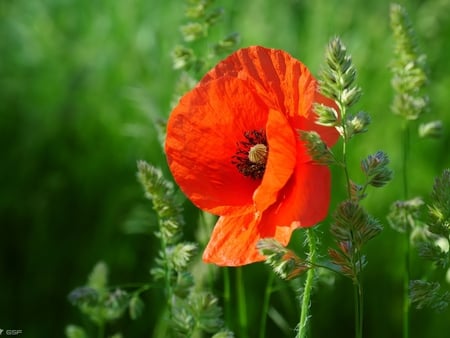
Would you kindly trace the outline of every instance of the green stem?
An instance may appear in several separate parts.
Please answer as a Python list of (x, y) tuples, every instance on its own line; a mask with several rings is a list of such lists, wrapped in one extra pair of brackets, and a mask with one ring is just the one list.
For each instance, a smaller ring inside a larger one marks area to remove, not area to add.
[(230, 269), (225, 267), (223, 270), (224, 274), (224, 299), (225, 317), (225, 321), (229, 326), (231, 323), (231, 291), (230, 274)]
[[(403, 338), (409, 338), (410, 309), (409, 296), (410, 266), (410, 234), (411, 230), (409, 224), (409, 222), (405, 222), (404, 247), (404, 262), (403, 287)], [(408, 160), (409, 152), (409, 144), (410, 140), (409, 131), (409, 124), (406, 120), (403, 127), (404, 131), (403, 140), (402, 174), (403, 180), (403, 191), (404, 199), (407, 200), (408, 196), (407, 164)]]
[(105, 327), (105, 323), (103, 320), (100, 324), (99, 322), (98, 329), (98, 338), (103, 338), (104, 336)]
[[(348, 135), (347, 129), (345, 123), (342, 123), (342, 135), (341, 135), (343, 140), (342, 153), (342, 166), (344, 171), (347, 188), (347, 193), (349, 201), (350, 200), (352, 199), (351, 188), (351, 182), (347, 164), (347, 145), (349, 140)], [(344, 119), (346, 115), (346, 107), (342, 104), (338, 102), (337, 103), (339, 108), (341, 112), (341, 118)]]
[[(171, 283), (171, 279), (172, 271), (168, 260), (167, 253), (167, 244), (165, 240), (163, 234), (161, 237), (161, 249), (163, 257), (165, 272), (165, 288), (167, 300), (167, 303), (169, 311), (169, 315), (171, 318), (172, 314), (172, 306), (173, 298), (172, 300), (173, 292)], [(160, 230), (162, 231), (162, 225)]]
[(362, 338), (363, 336), (363, 291), (362, 284), (359, 277), (354, 285), (355, 299), (355, 337), (358, 338)]
[(317, 254), (317, 243), (314, 231), (313, 229), (307, 229), (306, 232), (307, 236), (307, 240), (309, 247), (309, 261), (312, 266), (308, 269), (305, 282), (302, 299), (301, 305), (300, 316), (300, 320), (298, 330), (297, 338), (306, 338), (308, 329), (307, 324), (309, 318), (310, 302), (315, 272), (313, 267), (315, 263)]
[(236, 284), (238, 300), (238, 311), (239, 325), (240, 333), (239, 337), (248, 338), (248, 321), (247, 316), (246, 301), (244, 283), (242, 273), (242, 268), (238, 267), (236, 270)]
[(346, 149), (347, 147), (346, 132), (344, 132), (343, 152), (343, 160), (344, 166), (343, 166), (347, 185), (347, 189), (348, 199), (352, 200), (351, 187), (351, 182), (348, 170), (347, 163), (347, 153)]
[[(355, 318), (355, 338), (362, 338), (363, 334), (363, 313), (364, 309), (363, 304), (363, 288), (361, 280), (362, 263), (362, 259), (361, 254), (359, 249), (355, 249), (352, 259), (353, 260), (352, 265), (353, 271), (355, 272), (354, 287)], [(343, 161), (343, 166), (347, 185), (347, 189), (348, 199), (352, 201), (351, 185), (350, 174), (349, 176), (347, 161), (347, 152), (348, 136), (346, 128), (344, 123), (342, 124), (343, 132), (343, 151), (342, 155)], [(346, 115), (346, 106), (340, 105), (342, 117)], [(352, 230), (352, 247), (356, 248), (356, 245), (353, 234)]]
[(262, 308), (261, 319), (260, 327), (259, 338), (265, 338), (266, 332), (266, 325), (267, 317), (270, 301), (270, 297), (273, 291), (273, 282), (275, 274), (273, 273), (269, 273), (269, 275), (267, 283), (265, 290), (264, 299)]

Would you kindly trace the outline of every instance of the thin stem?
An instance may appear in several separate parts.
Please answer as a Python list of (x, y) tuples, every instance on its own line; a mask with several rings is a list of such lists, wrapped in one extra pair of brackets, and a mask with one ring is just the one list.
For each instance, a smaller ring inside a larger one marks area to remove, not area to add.
[(355, 301), (357, 306), (356, 311), (356, 322), (357, 324), (355, 329), (356, 337), (358, 338), (362, 338), (363, 334), (363, 309), (364, 311), (363, 304), (363, 290), (361, 280), (360, 282), (359, 277), (356, 285), (355, 283), (355, 287), (356, 299)]
[(97, 333), (98, 338), (103, 338), (104, 336), (105, 327), (105, 323), (103, 320), (100, 324), (99, 322), (98, 329), (98, 335)]
[(273, 282), (275, 274), (273, 273), (269, 273), (269, 275), (267, 283), (265, 290), (264, 299), (262, 309), (260, 327), (259, 338), (265, 338), (266, 332), (266, 327), (267, 315), (269, 307), (270, 301), (270, 297), (273, 291)]
[[(409, 338), (410, 309), (409, 296), (410, 266), (410, 236), (411, 230), (409, 222), (405, 222), (404, 247), (404, 259), (403, 288), (403, 338)], [(403, 140), (402, 174), (403, 180), (403, 191), (404, 199), (407, 200), (408, 196), (407, 164), (409, 155), (409, 124), (406, 120), (403, 127), (404, 131)]]
[(354, 295), (355, 317), (355, 337), (357, 338), (361, 338), (362, 336), (362, 301), (361, 303), (362, 297), (362, 290), (359, 283), (355, 283), (354, 286)]
[[(352, 199), (351, 188), (351, 184), (347, 163), (347, 150), (348, 136), (346, 127), (345, 123), (342, 123), (342, 137), (343, 141), (342, 156), (342, 161), (345, 177), (347, 188), (348, 199)], [(339, 110), (340, 108), (342, 118), (344, 118), (346, 114), (346, 107), (338, 102)]]
[[(169, 315), (171, 318), (172, 314), (172, 301), (173, 292), (171, 282), (171, 278), (172, 272), (171, 267), (168, 261), (167, 252), (167, 244), (163, 235), (161, 235), (161, 250), (163, 257), (165, 272), (165, 288), (167, 299), (167, 303), (169, 310)], [(162, 233), (162, 225), (160, 225), (160, 230)]]
[[(361, 254), (359, 249), (355, 249), (352, 259), (353, 260), (352, 265), (353, 271), (355, 272), (354, 287), (355, 318), (355, 338), (362, 338), (363, 334), (363, 310), (364, 312), (363, 303), (363, 288), (361, 280), (362, 263), (362, 259)], [(343, 136), (342, 134), (343, 139), (342, 158), (347, 188), (348, 199), (351, 200), (352, 198), (350, 174), (349, 176), (347, 161), (347, 145), (349, 140), (346, 128), (345, 123), (342, 124)], [(341, 110), (341, 115), (345, 117), (346, 111), (346, 107), (343, 105), (339, 105)], [(352, 247), (356, 248), (353, 234), (352, 230)]]
[(362, 267), (362, 262), (361, 255), (359, 250), (355, 250), (352, 260), (352, 269), (355, 273), (355, 277), (353, 278), (354, 294), (354, 306), (355, 312), (354, 316), (355, 324), (355, 338), (363, 338), (363, 326), (364, 308), (362, 278), (362, 273), (361, 275)]
[[(299, 322), (297, 338), (306, 338), (308, 329), (307, 323), (309, 318), (310, 302), (311, 294), (313, 286), (314, 276), (315, 272), (314, 267), (308, 269), (305, 282), (302, 298), (300, 314), (300, 320)], [(314, 265), (317, 257), (317, 242), (314, 231), (313, 229), (307, 229), (306, 232), (307, 236), (307, 240), (309, 247), (309, 254), (308, 254), (311, 265)]]
[(224, 299), (225, 317), (225, 321), (229, 326), (231, 323), (231, 289), (230, 276), (230, 272), (229, 268), (225, 268), (223, 269), (224, 275)]
[(245, 290), (243, 278), (242, 273), (242, 268), (238, 267), (236, 270), (236, 284), (238, 300), (238, 311), (239, 325), (240, 333), (239, 337), (248, 338), (248, 325), (247, 312), (246, 303)]
[(403, 193), (405, 200), (406, 198), (407, 200), (409, 191), (408, 190), (407, 169), (407, 164), (409, 156), (409, 146), (410, 140), (409, 124), (406, 120), (403, 126), (403, 147), (402, 152), (403, 150), (402, 159), (402, 166), (403, 188)]
[(350, 199), (352, 198), (351, 191), (351, 183), (347, 165), (347, 159), (346, 150), (347, 142), (344, 138), (343, 147), (343, 157), (344, 169), (345, 177), (347, 185), (347, 189), (348, 199)]

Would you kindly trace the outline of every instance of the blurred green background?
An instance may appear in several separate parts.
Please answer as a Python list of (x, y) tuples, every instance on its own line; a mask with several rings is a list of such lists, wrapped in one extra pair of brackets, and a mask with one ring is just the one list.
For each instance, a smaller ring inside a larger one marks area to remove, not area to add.
[[(67, 323), (86, 324), (76, 308), (67, 301), (67, 293), (83, 283), (96, 261), (103, 260), (110, 266), (112, 284), (149, 280), (149, 273), (159, 242), (150, 235), (133, 234), (133, 223), (155, 220), (135, 176), (137, 160), (143, 159), (161, 168), (169, 175), (154, 123), (156, 117), (167, 118), (179, 72), (172, 69), (171, 50), (182, 41), (179, 28), (184, 22), (185, 1), (103, 0), (16, 0), (0, 2), (0, 230), (0, 329), (23, 329), (23, 337), (62, 337)], [(340, 35), (353, 57), (364, 95), (356, 108), (369, 112), (373, 120), (370, 130), (351, 145), (350, 163), (353, 176), (358, 178), (359, 159), (382, 149), (389, 154), (396, 177), (386, 188), (371, 192), (364, 205), (386, 225), (383, 233), (368, 245), (368, 267), (365, 273), (365, 337), (401, 337), (401, 236), (387, 226), (385, 217), (392, 202), (401, 198), (401, 120), (392, 115), (389, 108), (392, 98), (388, 65), (392, 56), (392, 42), (388, 17), (389, 1), (328, 0), (236, 1), (217, 0), (213, 5), (225, 8), (225, 15), (211, 30), (211, 42), (235, 31), (241, 35), (240, 47), (257, 44), (286, 50), (302, 61), (317, 75), (326, 45), (334, 35)], [(417, 1), (403, 1), (418, 33), (420, 46), (428, 56), (431, 83), (428, 88), (432, 109), (423, 120), (441, 119), (449, 126), (450, 89), (450, 0)], [(349, 337), (353, 335), (352, 289), (350, 281), (337, 276), (334, 286), (319, 285), (312, 299), (312, 337)], [(441, 140), (424, 140), (412, 135), (409, 171), (411, 197), (418, 195), (428, 198), (434, 178), (450, 165), (450, 135), (448, 131)], [(250, 337), (257, 336), (262, 298), (269, 269), (261, 263), (243, 269), (247, 292)], [(119, 330), (127, 337), (151, 337), (162, 310), (160, 294), (156, 291), (146, 294), (146, 309), (141, 319), (134, 321), (125, 318), (113, 324), (112, 332)], [(446, 337), (450, 331), (449, 311), (439, 314), (425, 310), (413, 310), (411, 337)], [(272, 295), (273, 309), (293, 329), (298, 321), (295, 296), (288, 284), (278, 283), (282, 290)], [(274, 320), (274, 311), (268, 321), (267, 337), (293, 336), (292, 332), (285, 332)], [(343, 182), (336, 172), (332, 207), (343, 198)], [(412, 276), (418, 278), (426, 271), (427, 263), (416, 259)], [(193, 221), (198, 213), (186, 202), (186, 216)], [(222, 284), (220, 274), (213, 288), (220, 298)], [(188, 238), (195, 232), (195, 221), (186, 230)], [(320, 226), (324, 236), (329, 237), (326, 223)]]

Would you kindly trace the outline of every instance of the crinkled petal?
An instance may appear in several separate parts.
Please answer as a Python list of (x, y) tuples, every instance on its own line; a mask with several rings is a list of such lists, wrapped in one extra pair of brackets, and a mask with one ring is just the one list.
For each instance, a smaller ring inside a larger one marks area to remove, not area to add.
[(303, 99), (303, 94), (299, 87), (301, 83), (310, 81), (312, 77), (308, 69), (299, 61), (286, 52), (281, 50), (265, 48), (260, 46), (251, 46), (239, 50), (228, 57), (206, 74), (201, 83), (206, 83), (212, 80), (220, 78), (224, 76), (231, 76), (243, 79), (249, 82), (254, 87), (254, 91), (258, 93), (266, 102), (270, 106), (286, 115), (296, 115), (299, 111), (299, 106)]
[(253, 212), (238, 216), (224, 216), (220, 217), (214, 228), (209, 242), (203, 254), (203, 261), (221, 266), (238, 266), (264, 260), (264, 256), (259, 253), (256, 247), (258, 240), (261, 238), (257, 227), (257, 221), (254, 217)]
[(260, 214), (277, 200), (278, 193), (285, 185), (291, 176), (296, 164), (296, 141), (294, 133), (285, 116), (278, 111), (270, 110), (266, 128), (266, 133), (268, 144), (268, 158), (264, 176), (260, 186), (255, 191), (253, 198), (257, 213)]
[(286, 186), (280, 193), (277, 202), (264, 212), (261, 218), (260, 229), (261, 236), (266, 237), (272, 237), (275, 233), (273, 224), (282, 227), (292, 228), (293, 222), (298, 227), (309, 227), (315, 225), (327, 217), (330, 200), (331, 175), (328, 167), (311, 163), (308, 163), (297, 166), (293, 176)]
[(267, 123), (268, 109), (260, 99), (254, 94), (244, 80), (223, 76), (220, 80), (212, 81), (197, 87), (183, 97), (178, 105), (173, 111), (168, 122), (166, 143), (165, 147), (170, 169), (176, 181), (183, 191), (195, 205), (204, 210), (221, 215), (227, 214), (245, 205), (253, 205), (252, 194), (261, 181), (243, 176), (231, 162), (237, 148), (237, 143), (243, 140), (245, 131), (264, 129)]
[(330, 199), (330, 172), (328, 167), (312, 164), (304, 164), (297, 169), (284, 189), (280, 193), (279, 199), (257, 219), (253, 212), (220, 217), (214, 228), (209, 242), (203, 254), (203, 260), (208, 263), (212, 263), (223, 266), (238, 266), (264, 260), (264, 256), (260, 254), (256, 248), (257, 242), (263, 238), (274, 238), (283, 245), (287, 245), (294, 230), (300, 227), (310, 227), (320, 222), (327, 216)]

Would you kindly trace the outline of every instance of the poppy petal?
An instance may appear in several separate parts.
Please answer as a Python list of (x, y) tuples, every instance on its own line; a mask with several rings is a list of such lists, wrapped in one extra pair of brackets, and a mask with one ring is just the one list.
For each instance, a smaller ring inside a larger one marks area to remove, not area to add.
[(194, 204), (207, 211), (221, 215), (228, 213), (238, 207), (245, 205), (252, 205), (252, 194), (260, 182), (243, 176), (232, 163), (232, 158), (236, 151), (236, 144), (243, 139), (244, 131), (264, 129), (267, 122), (268, 109), (258, 97), (254, 95), (248, 85), (242, 80), (229, 77), (225, 77), (215, 81), (211, 81), (204, 85), (197, 87), (183, 97), (178, 105), (173, 111), (168, 122), (166, 143), (165, 147), (170, 169), (177, 183)]
[(226, 76), (232, 76), (246, 80), (254, 86), (254, 90), (273, 107), (288, 115), (290, 114), (295, 115), (299, 112), (299, 104), (303, 99), (303, 93), (298, 85), (311, 82), (313, 79), (308, 69), (299, 61), (286, 52), (281, 50), (265, 48), (260, 46), (251, 46), (239, 50), (228, 57), (206, 74), (201, 83), (203, 83)]
[(309, 227), (315, 225), (327, 216), (330, 200), (331, 175), (328, 167), (311, 163), (308, 163), (297, 166), (295, 172), (286, 186), (280, 193), (276, 204), (267, 209), (262, 216), (259, 226), (260, 232), (262, 237), (271, 237), (275, 235), (273, 224), (282, 227), (292, 228), (293, 222), (299, 227)]
[(203, 254), (203, 261), (221, 266), (238, 266), (264, 260), (266, 258), (259, 253), (256, 247), (257, 241), (261, 238), (257, 230), (257, 221), (254, 217), (253, 212), (238, 216), (223, 216), (219, 218), (214, 228), (209, 242)]
[(266, 128), (266, 132), (269, 151), (267, 163), (264, 176), (260, 186), (254, 192), (253, 198), (257, 212), (261, 213), (265, 210), (277, 200), (278, 193), (285, 185), (293, 173), (296, 163), (296, 139), (293, 131), (284, 115), (274, 110), (270, 110)]

